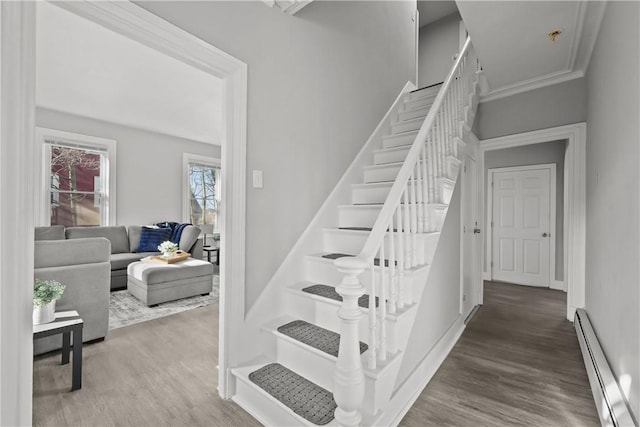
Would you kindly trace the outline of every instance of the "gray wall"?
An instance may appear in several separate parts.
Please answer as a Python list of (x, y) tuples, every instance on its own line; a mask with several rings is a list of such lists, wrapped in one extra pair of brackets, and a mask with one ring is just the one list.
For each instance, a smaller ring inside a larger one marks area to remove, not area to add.
[(639, 192), (640, 177), (638, 163), (640, 156), (640, 135), (638, 124), (640, 113), (639, 19), (640, 7), (639, 2), (620, 2), (612, 1), (607, 4), (605, 15), (587, 73), (588, 91), (587, 143), (586, 246), (586, 309), (614, 374), (626, 383), (630, 382), (629, 401), (637, 420), (640, 415), (640, 333), (639, 302), (640, 277), (638, 264), (640, 259)]
[(438, 83), (443, 82), (451, 68), (453, 64), (453, 56), (459, 52), (459, 24), (461, 20), (460, 14), (456, 12), (425, 26), (420, 29), (419, 40), (419, 47), (418, 60), (419, 64), (418, 73), (419, 87), (423, 87)]
[(116, 222), (124, 225), (141, 224), (149, 224), (161, 221), (182, 221), (183, 181), (183, 152), (197, 154), (216, 158), (220, 158), (221, 147), (92, 119), (37, 107), (36, 114), (36, 125), (38, 126), (117, 140)]
[(570, 124), (584, 122), (587, 117), (586, 109), (587, 97), (586, 79), (581, 78), (495, 100), (487, 102), (482, 102), (479, 106), (474, 127), (474, 133), (481, 139), (485, 139)]
[(259, 1), (212, 2), (138, 2), (140, 6), (212, 44), (248, 64), (248, 105), (247, 182), (251, 184), (251, 170), (263, 170), (264, 189), (247, 188), (246, 259), (246, 307), (252, 305), (402, 88), (407, 81), (415, 79), (415, 26), (411, 19), (416, 6), (415, 1), (399, 2), (348, 2), (315, 1), (292, 17)]
[[(555, 258), (556, 266), (556, 280), (564, 280), (563, 244), (564, 174), (564, 160), (566, 148), (566, 140), (550, 142), (490, 151), (485, 153), (485, 183), (484, 194), (488, 196), (487, 186), (488, 182), (488, 170), (492, 168), (519, 166), (556, 163), (556, 221), (555, 244), (556, 254)], [(486, 247), (487, 232), (483, 234), (483, 243)], [(486, 250), (484, 264), (486, 272), (486, 259), (488, 255)], [(486, 200), (486, 207), (492, 201)]]

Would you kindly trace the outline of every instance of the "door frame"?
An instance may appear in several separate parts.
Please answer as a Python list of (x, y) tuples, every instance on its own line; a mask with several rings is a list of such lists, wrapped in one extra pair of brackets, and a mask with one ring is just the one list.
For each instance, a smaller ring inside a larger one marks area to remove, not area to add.
[[(486, 207), (484, 163), (485, 153), (488, 151), (554, 141), (567, 141), (566, 147), (564, 169), (564, 230), (563, 234), (564, 246), (563, 258), (565, 282), (567, 293), (567, 305), (566, 316), (568, 320), (573, 321), (576, 308), (584, 308), (585, 300), (585, 268), (586, 210), (586, 122), (573, 124), (482, 140), (479, 146), (479, 180), (482, 184), (479, 189), (481, 196), (481, 208), (480, 215), (486, 215), (487, 211)], [(484, 257), (486, 248), (482, 245), (482, 260)], [(486, 216), (480, 223), (486, 224)], [(481, 297), (483, 293), (483, 283)]]
[[(493, 238), (493, 227), (491, 226), (493, 213), (493, 198), (494, 194), (492, 185), (494, 174), (501, 172), (515, 172), (546, 169), (550, 171), (549, 187), (549, 230), (550, 236), (549, 240), (550, 244), (549, 253), (549, 287), (554, 288), (553, 282), (555, 281), (556, 273), (556, 242), (555, 238), (556, 232), (556, 197), (557, 193), (556, 182), (556, 163), (542, 164), (508, 167), (501, 167), (488, 169), (488, 174), (487, 189), (488, 193), (487, 204), (487, 216), (485, 225), (487, 232), (487, 244), (486, 248), (487, 260), (487, 268), (491, 267), (491, 262), (493, 261), (493, 248), (492, 244)], [(488, 273), (493, 281), (493, 269), (490, 268)]]
[[(36, 2), (0, 2), (0, 95), (0, 170), (0, 181), (3, 185), (0, 195), (0, 252), (6, 255), (0, 258), (0, 331), (3, 337), (0, 352), (0, 425), (30, 425), (32, 417), (32, 387), (33, 365), (31, 312), (33, 287), (24, 285), (33, 281), (33, 233), (36, 215), (34, 198), (35, 178), (39, 162), (35, 145), (35, 82)], [(238, 362), (241, 336), (238, 332), (244, 323), (245, 267), (247, 70), (246, 64), (221, 50), (130, 2), (97, 2), (81, 1), (55, 4), (120, 34), (224, 80), (226, 98), (222, 152), (222, 169), (223, 191), (227, 201), (221, 207), (222, 235), (220, 309), (218, 392), (224, 398), (230, 397), (230, 368)]]

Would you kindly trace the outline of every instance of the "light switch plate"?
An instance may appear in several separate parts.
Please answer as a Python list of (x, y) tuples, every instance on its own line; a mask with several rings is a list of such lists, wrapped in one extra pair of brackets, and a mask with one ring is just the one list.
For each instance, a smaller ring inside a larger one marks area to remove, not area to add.
[(253, 188), (263, 188), (263, 174), (261, 170), (253, 170)]

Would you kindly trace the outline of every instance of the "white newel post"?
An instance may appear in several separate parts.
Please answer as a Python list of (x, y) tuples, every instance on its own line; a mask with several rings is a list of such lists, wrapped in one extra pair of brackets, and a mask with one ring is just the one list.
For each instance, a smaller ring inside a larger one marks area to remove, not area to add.
[(344, 276), (342, 283), (335, 289), (343, 298), (342, 307), (337, 311), (341, 320), (339, 352), (334, 377), (334, 398), (337, 404), (335, 415), (337, 422), (342, 426), (359, 426), (362, 418), (360, 411), (364, 398), (365, 388), (365, 378), (361, 360), (358, 329), (359, 321), (363, 313), (358, 305), (358, 299), (364, 294), (365, 290), (358, 277), (367, 267), (367, 263), (359, 258), (351, 257), (343, 257), (334, 261), (337, 268)]

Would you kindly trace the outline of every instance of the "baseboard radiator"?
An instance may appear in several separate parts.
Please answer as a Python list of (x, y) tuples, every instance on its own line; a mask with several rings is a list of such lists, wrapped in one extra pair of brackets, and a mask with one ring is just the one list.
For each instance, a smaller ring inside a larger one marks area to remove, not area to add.
[(576, 311), (574, 324), (596, 406), (602, 425), (617, 427), (638, 426), (629, 408), (628, 403), (621, 391), (618, 383), (607, 361), (585, 310), (580, 308)]

